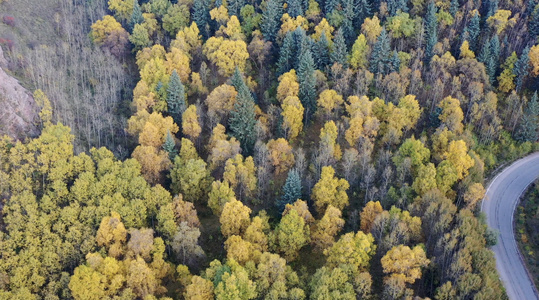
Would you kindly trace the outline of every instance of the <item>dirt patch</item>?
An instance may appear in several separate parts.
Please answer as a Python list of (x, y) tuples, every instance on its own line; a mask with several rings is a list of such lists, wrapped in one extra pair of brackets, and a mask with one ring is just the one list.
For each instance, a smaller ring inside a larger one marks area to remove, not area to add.
[(16, 139), (23, 139), (28, 136), (33, 137), (38, 135), (39, 131), (36, 125), (38, 121), (38, 110), (31, 94), (19, 84), (18, 80), (12, 77), (6, 72), (7, 68), (7, 62), (3, 55), (2, 49), (0, 46), (0, 135), (8, 134), (7, 135)]

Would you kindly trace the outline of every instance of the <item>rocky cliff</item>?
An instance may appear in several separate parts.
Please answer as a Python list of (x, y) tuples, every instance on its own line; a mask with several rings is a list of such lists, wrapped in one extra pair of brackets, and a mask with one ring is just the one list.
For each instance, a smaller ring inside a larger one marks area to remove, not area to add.
[(39, 120), (38, 115), (38, 109), (34, 100), (30, 92), (20, 85), (20, 82), (6, 73), (8, 64), (3, 54), (2, 48), (0, 46), (0, 135), (6, 134), (16, 139), (23, 139), (28, 136), (35, 136), (40, 133), (36, 125)]

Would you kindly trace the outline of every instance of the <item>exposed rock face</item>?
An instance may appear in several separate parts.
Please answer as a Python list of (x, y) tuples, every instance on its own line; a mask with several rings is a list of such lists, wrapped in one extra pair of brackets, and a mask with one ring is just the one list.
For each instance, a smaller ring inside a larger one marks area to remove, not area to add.
[(8, 63), (3, 54), (3, 51), (1, 47), (0, 48), (0, 68), (5, 69), (7, 68), (7, 65)]
[(6, 73), (7, 67), (7, 62), (3, 54), (2, 48), (0, 46), (0, 135), (6, 134), (16, 139), (22, 139), (28, 136), (35, 136), (40, 133), (36, 125), (39, 120), (38, 113), (38, 109), (31, 93), (21, 86), (17, 80)]

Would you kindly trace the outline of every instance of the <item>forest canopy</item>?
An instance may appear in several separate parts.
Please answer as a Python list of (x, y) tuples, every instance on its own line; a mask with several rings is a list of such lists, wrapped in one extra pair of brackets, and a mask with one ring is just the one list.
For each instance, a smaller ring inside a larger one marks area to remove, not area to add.
[(386, 0), (266, 0), (262, 1), (222, 0), (108, 0), (106, 13), (88, 27), (92, 48), (102, 50), (135, 79), (123, 129), (129, 139), (127, 159), (96, 143), (88, 152), (76, 151), (78, 137), (65, 125), (43, 89), (33, 95), (40, 108), (41, 136), (23, 141), (0, 138), (0, 198), (3, 202), (0, 226), (0, 299), (475, 299), (506, 299), (490, 247), (496, 243), (496, 234), (488, 229), (478, 206), (485, 193), (485, 179), (499, 165), (538, 149), (539, 1)]

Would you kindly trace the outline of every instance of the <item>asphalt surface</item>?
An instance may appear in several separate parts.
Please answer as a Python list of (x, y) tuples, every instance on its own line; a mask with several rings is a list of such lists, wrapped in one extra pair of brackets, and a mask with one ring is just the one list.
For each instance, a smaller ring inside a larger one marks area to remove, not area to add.
[(492, 180), (487, 190), (485, 198), (482, 202), (481, 210), (486, 213), (488, 226), (496, 230), (500, 233), (498, 237), (498, 243), (492, 249), (495, 255), (497, 270), (505, 288), (509, 299), (517, 300), (539, 299), (539, 295), (527, 270), (518, 249), (514, 234), (513, 218), (516, 207), (519, 202), (520, 196), (525, 192), (527, 187), (539, 176), (539, 152), (530, 155), (519, 160), (507, 167)]

